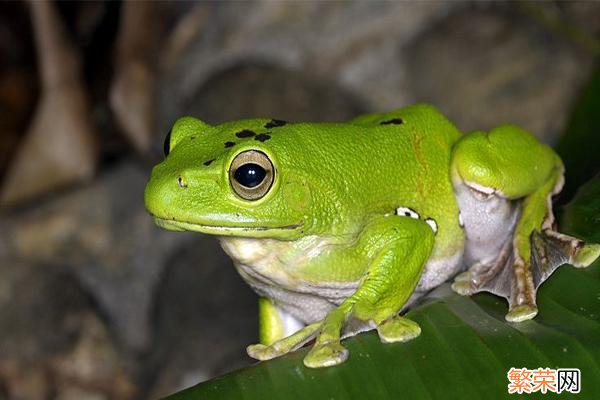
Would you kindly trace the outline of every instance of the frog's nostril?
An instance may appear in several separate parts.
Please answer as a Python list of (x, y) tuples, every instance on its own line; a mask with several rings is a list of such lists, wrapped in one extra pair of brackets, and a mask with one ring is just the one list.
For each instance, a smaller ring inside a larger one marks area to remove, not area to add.
[(181, 176), (180, 175), (177, 179), (177, 180), (179, 187), (183, 188), (187, 188), (187, 184)]

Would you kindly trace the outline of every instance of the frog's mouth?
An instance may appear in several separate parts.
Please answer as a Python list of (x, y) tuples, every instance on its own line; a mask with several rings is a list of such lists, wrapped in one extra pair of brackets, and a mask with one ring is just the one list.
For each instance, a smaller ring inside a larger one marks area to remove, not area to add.
[(158, 217), (154, 217), (154, 220), (157, 226), (168, 230), (177, 231), (190, 231), (216, 235), (233, 236), (260, 236), (261, 232), (266, 235), (271, 234), (274, 232), (288, 232), (298, 230), (304, 225), (302, 221), (297, 224), (271, 227), (265, 226), (238, 226), (234, 227), (230, 226), (220, 226), (200, 224), (165, 219)]

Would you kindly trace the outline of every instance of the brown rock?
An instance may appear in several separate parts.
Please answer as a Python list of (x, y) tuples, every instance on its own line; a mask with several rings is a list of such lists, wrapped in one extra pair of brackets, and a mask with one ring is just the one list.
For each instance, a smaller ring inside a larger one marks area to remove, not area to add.
[(71, 273), (64, 268), (53, 265), (35, 265), (1, 259), (0, 264), (0, 280), (3, 284), (0, 288), (0, 341), (0, 384), (9, 399), (69, 398), (67, 394), (75, 391), (86, 394), (78, 398), (130, 399), (135, 393), (135, 389), (129, 377), (125, 374), (114, 345), (103, 323), (98, 317), (88, 296)]
[(149, 398), (161, 398), (207, 379), (248, 365), (253, 362), (246, 354), (245, 347), (249, 344), (256, 342), (258, 337), (257, 296), (241, 278), (214, 238), (197, 235), (193, 245), (180, 250), (170, 260), (157, 292), (154, 315), (155, 339), (147, 364), (155, 366), (157, 373), (153, 378)]
[(364, 109), (358, 98), (349, 92), (331, 82), (322, 81), (308, 74), (260, 64), (244, 64), (227, 69), (212, 77), (189, 99), (189, 103), (183, 105), (183, 114), (195, 115), (211, 123), (217, 123), (229, 120), (262, 116), (294, 121), (316, 120), (321, 121), (343, 121), (361, 113)]
[(596, 1), (578, 0), (573, 0), (566, 2), (537, 2), (531, 1), (518, 3), (519, 9), (535, 21), (544, 26), (558, 35), (564, 36), (583, 49), (596, 54), (600, 51), (600, 2)]
[(564, 125), (572, 103), (588, 73), (592, 64), (591, 56), (579, 50), (570, 42), (534, 23), (528, 18), (511, 9), (489, 7), (485, 8), (466, 8), (451, 14), (426, 30), (407, 50), (412, 87), (419, 99), (435, 104), (453, 120), (463, 131), (488, 130), (502, 123), (512, 123), (520, 125), (529, 130), (547, 143), (555, 142)]
[(162, 274), (164, 266), (174, 250), (189, 243), (190, 236), (166, 231), (157, 228), (143, 206), (143, 191), (149, 173), (130, 163), (119, 165), (101, 176), (93, 183), (55, 198), (43, 205), (5, 218), (0, 224), (0, 255), (4, 245), (7, 256), (27, 262), (69, 266), (78, 279), (86, 286), (103, 312), (110, 317), (112, 331), (127, 356), (144, 351), (150, 343), (151, 331), (149, 320), (155, 287)]
[(566, 16), (567, 23), (573, 25), (584, 34), (596, 42), (596, 51), (600, 43), (599, 37), (600, 33), (600, 3), (596, 1), (580, 1), (563, 2), (557, 3), (554, 6), (564, 9)]
[(131, 380), (122, 373), (121, 360), (118, 353), (112, 343), (105, 328), (95, 315), (88, 314), (82, 322), (80, 337), (74, 345), (70, 352), (57, 355), (50, 360), (50, 367), (53, 372), (57, 395), (57, 399), (78, 399), (103, 397), (107, 399), (130, 399), (136, 393), (137, 389)]
[[(341, 119), (358, 108), (378, 111), (399, 106), (414, 101), (408, 85), (404, 62), (398, 55), (403, 45), (410, 42), (430, 21), (436, 20), (461, 2), (287, 2), (203, 2), (196, 4), (193, 15), (182, 20), (182, 29), (176, 29), (165, 55), (158, 94), (158, 116), (159, 124), (155, 141), (157, 147), (175, 119), (185, 113), (191, 113), (211, 121), (218, 121), (235, 116), (279, 115), (292, 120)], [(187, 26), (189, 21), (200, 24), (209, 21), (195, 32)], [(196, 33), (194, 40), (188, 38)], [(219, 95), (220, 88), (226, 91)]]

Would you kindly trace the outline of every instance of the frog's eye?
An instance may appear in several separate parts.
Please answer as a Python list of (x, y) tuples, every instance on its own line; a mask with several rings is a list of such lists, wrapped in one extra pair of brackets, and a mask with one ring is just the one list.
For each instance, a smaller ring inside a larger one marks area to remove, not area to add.
[(257, 200), (265, 196), (273, 184), (274, 178), (274, 169), (272, 164), (267, 155), (259, 151), (251, 150), (240, 153), (236, 156), (232, 162), (229, 172), (230, 183), (235, 193), (240, 197), (246, 200)]
[(170, 151), (170, 142), (172, 130), (171, 128), (167, 134), (164, 140), (163, 147), (163, 149), (165, 157), (168, 156), (168, 155)]

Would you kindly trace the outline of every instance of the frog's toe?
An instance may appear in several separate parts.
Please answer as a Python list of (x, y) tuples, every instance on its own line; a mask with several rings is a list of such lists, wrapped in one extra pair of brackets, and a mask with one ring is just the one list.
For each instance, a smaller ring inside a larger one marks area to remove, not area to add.
[(399, 316), (396, 317), (384, 322), (377, 327), (377, 329), (380, 339), (383, 343), (404, 342), (413, 339), (420, 335), (421, 329), (417, 323), (407, 318)]
[(579, 267), (586, 267), (593, 263), (600, 255), (600, 244), (596, 244), (590, 243), (591, 244), (586, 244), (577, 251), (572, 260), (572, 265)]
[(532, 319), (537, 315), (538, 311), (537, 307), (535, 305), (527, 304), (516, 306), (510, 309), (510, 311), (506, 314), (505, 319), (509, 322), (520, 322)]
[(471, 295), (475, 293), (475, 289), (473, 287), (471, 280), (471, 275), (470, 271), (466, 271), (461, 273), (454, 278), (454, 281), (451, 286), (452, 290), (461, 295)]
[(470, 271), (465, 271), (459, 274), (454, 277), (454, 282), (470, 282), (471, 278), (471, 276)]
[(261, 344), (255, 344), (249, 345), (246, 349), (249, 356), (255, 359), (262, 361), (268, 360), (272, 359), (281, 355), (281, 353), (276, 350), (273, 346), (268, 346)]
[(348, 357), (348, 350), (343, 347), (340, 342), (331, 342), (323, 344), (315, 344), (303, 361), (305, 366), (311, 368), (317, 368), (333, 366), (344, 362)]

